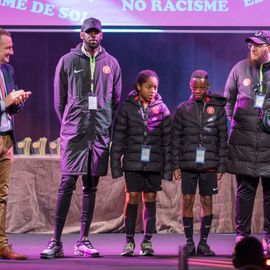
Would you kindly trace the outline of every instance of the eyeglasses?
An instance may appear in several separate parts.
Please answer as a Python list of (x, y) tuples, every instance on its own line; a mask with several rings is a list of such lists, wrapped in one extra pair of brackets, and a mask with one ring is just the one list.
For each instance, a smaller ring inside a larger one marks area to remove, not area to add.
[(248, 44), (248, 49), (251, 49), (253, 47), (257, 49), (267, 46), (268, 46), (270, 45), (265, 43), (263, 44), (249, 43)]

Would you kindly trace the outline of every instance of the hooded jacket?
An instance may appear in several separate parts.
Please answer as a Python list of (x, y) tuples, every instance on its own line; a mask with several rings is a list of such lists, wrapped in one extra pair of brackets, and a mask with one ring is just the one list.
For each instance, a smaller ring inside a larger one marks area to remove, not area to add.
[[(121, 106), (117, 115), (113, 135), (111, 151), (111, 167), (113, 179), (123, 176), (123, 171), (134, 171), (157, 172), (163, 173), (163, 177), (168, 180), (171, 180), (170, 150), (171, 138), (171, 128), (172, 122), (169, 110), (162, 100), (161, 96), (157, 93), (155, 100), (150, 103), (148, 111), (148, 117), (144, 120), (139, 103), (137, 93), (134, 89), (129, 95), (126, 101)], [(141, 149), (145, 142), (151, 148), (150, 155), (150, 162), (145, 162), (141, 161)], [(146, 126), (143, 121), (148, 121)]]
[(107, 175), (111, 125), (114, 113), (119, 103), (121, 94), (121, 71), (117, 60), (102, 48), (96, 57), (94, 75), (94, 89), (97, 100), (97, 110), (88, 110), (88, 100), (90, 89), (90, 59), (80, 51), (82, 44), (79, 45), (61, 58), (56, 68), (54, 83), (54, 103), (56, 112), (61, 123), (60, 137), (61, 155), (61, 168), (62, 174), (74, 175), (87, 174), (89, 153), (91, 153), (90, 161), (91, 171), (91, 175), (98, 176), (102, 176)]
[[(192, 95), (188, 101), (183, 102), (179, 105), (173, 121), (172, 142), (172, 157), (173, 169), (189, 170), (196, 171), (210, 171), (225, 172), (225, 167), (227, 144), (227, 125), (225, 109), (226, 99), (219, 95), (214, 94), (206, 96), (205, 102), (200, 105), (194, 100)], [(206, 148), (205, 156), (205, 160), (204, 164), (196, 163), (196, 149), (199, 145)]]
[[(246, 175), (254, 177), (262, 176), (266, 177), (270, 177), (270, 134), (263, 131), (259, 126), (260, 118), (260, 109), (254, 108), (255, 98), (255, 93), (258, 87), (260, 75), (260, 66), (251, 63), (250, 60), (246, 59), (241, 61), (234, 66), (228, 77), (225, 88), (225, 96), (227, 99), (226, 109), (229, 120), (231, 120), (231, 125), (229, 137), (229, 147), (227, 161), (227, 172), (239, 175)], [(265, 95), (265, 101), (263, 107), (265, 110), (270, 108), (270, 61), (262, 66), (263, 77), (262, 88)]]

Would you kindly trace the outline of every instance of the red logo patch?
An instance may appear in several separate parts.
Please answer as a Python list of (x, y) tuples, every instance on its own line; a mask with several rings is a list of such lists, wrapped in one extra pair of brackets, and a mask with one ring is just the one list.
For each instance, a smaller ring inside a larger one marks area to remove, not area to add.
[(215, 112), (215, 111), (214, 107), (211, 106), (207, 108), (207, 113), (210, 114), (214, 114)]
[(159, 114), (160, 110), (158, 106), (156, 106), (152, 108), (152, 112), (155, 114)]
[(109, 66), (105, 66), (103, 67), (103, 71), (106, 75), (107, 74), (111, 73), (111, 68)]

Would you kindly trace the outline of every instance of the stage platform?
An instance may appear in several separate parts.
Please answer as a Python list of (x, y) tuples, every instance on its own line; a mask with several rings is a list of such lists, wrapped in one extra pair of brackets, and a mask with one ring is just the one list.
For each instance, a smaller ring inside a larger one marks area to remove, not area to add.
[[(100, 234), (91, 234), (91, 241), (101, 254), (101, 258), (86, 258), (73, 255), (73, 247), (79, 236), (76, 232), (76, 234), (64, 234), (62, 239), (64, 248), (65, 257), (60, 259), (40, 259), (39, 255), (46, 245), (52, 235), (46, 234), (9, 234), (9, 240), (17, 251), (28, 255), (29, 259), (25, 261), (0, 260), (0, 269), (7, 270), (85, 270), (83, 269), (92, 270), (178, 270), (179, 263), (178, 256), (179, 246), (185, 244), (184, 234), (154, 234), (153, 239), (153, 244), (156, 255), (153, 257), (144, 257), (139, 255), (139, 248), (142, 238), (142, 234), (136, 234), (136, 255), (133, 257), (124, 257), (120, 256), (125, 240), (125, 234), (120, 233)], [(209, 244), (216, 253), (216, 257), (192, 257), (188, 259), (188, 270), (195, 270), (234, 269), (231, 262), (231, 256), (234, 244), (235, 234), (211, 234), (209, 237)], [(197, 243), (199, 235), (195, 235), (195, 242)], [(255, 235), (261, 239), (263, 235)]]

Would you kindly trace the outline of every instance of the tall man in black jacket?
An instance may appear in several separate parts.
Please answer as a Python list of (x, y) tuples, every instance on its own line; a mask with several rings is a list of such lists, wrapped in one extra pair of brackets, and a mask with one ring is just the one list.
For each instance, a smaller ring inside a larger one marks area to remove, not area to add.
[(122, 89), (121, 78), (121, 70), (117, 59), (108, 53), (101, 45), (103, 35), (101, 22), (97, 19), (92, 17), (85, 20), (81, 28), (80, 37), (83, 41), (61, 58), (56, 68), (54, 84), (54, 103), (56, 112), (61, 123), (60, 139), (61, 149), (61, 170), (62, 176), (57, 201), (54, 234), (53, 238), (41, 253), (41, 258), (58, 258), (64, 256), (63, 247), (61, 240), (62, 233), (70, 205), (73, 192), (79, 175), (82, 175), (83, 190), (80, 237), (74, 247), (74, 254), (86, 257), (95, 257), (99, 256), (98, 250), (94, 248), (88, 237), (94, 211), (96, 194), (99, 178), (107, 174), (109, 154), (110, 132), (114, 113), (119, 103)]
[(227, 99), (226, 112), (231, 124), (229, 139), (229, 145), (227, 165), (227, 172), (235, 174), (237, 183), (236, 210), (236, 243), (244, 237), (249, 236), (251, 232), (251, 223), (253, 207), (257, 188), (260, 180), (263, 188), (263, 198), (264, 220), (263, 228), (265, 235), (263, 241), (264, 252), (270, 256), (270, 142), (270, 134), (261, 128), (261, 123), (260, 119), (265, 111), (270, 109), (270, 31), (258, 31), (253, 36), (246, 39), (250, 53), (249, 58), (241, 61), (236, 64), (231, 71), (228, 77), (225, 88), (225, 96)]
[(183, 207), (182, 215), (184, 230), (186, 236), (187, 242), (185, 246), (185, 251), (188, 256), (196, 255), (196, 248), (193, 239), (193, 209), (197, 184), (199, 184), (200, 198), (202, 208), (201, 227), (201, 234), (200, 241), (197, 247), (197, 255), (212, 256), (216, 255), (210, 248), (207, 242), (207, 238), (210, 231), (212, 220), (212, 195), (218, 192), (217, 180), (220, 180), (225, 170), (225, 165), (227, 142), (227, 130), (225, 109), (226, 99), (221, 96), (207, 93), (209, 85), (207, 72), (203, 70), (197, 70), (192, 73), (190, 82), (191, 96), (189, 100), (180, 104), (174, 118), (172, 137), (172, 159), (175, 179), (178, 180), (182, 179)]

